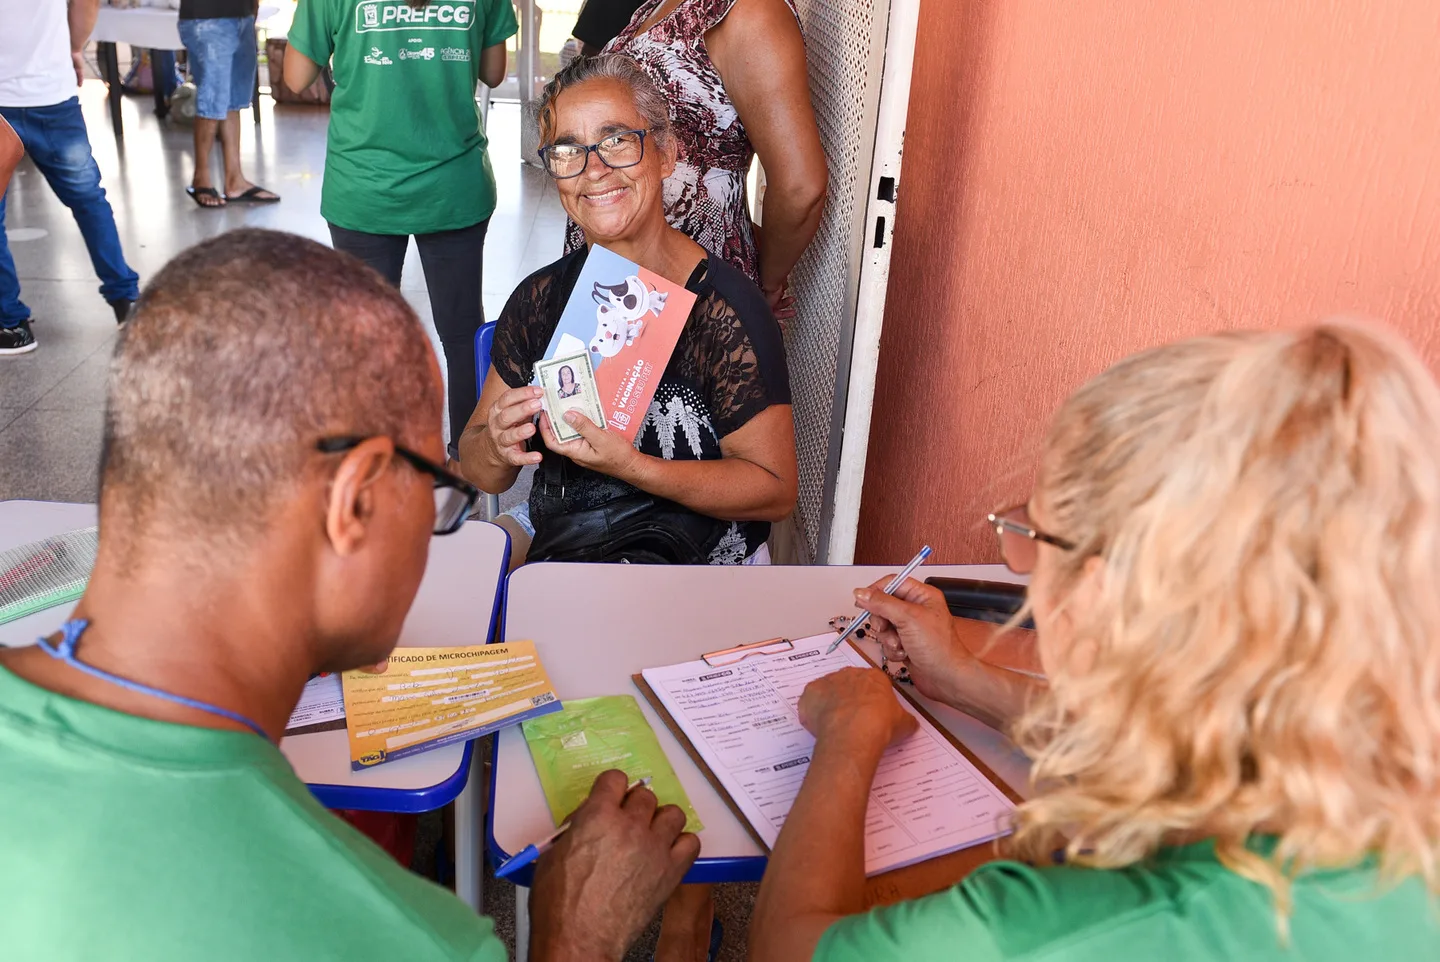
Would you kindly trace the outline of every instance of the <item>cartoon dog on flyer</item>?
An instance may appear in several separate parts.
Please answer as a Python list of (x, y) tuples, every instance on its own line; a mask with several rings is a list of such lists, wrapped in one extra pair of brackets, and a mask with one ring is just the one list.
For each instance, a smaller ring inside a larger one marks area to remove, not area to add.
[(591, 295), (597, 305), (597, 330), (589, 345), (589, 351), (601, 358), (613, 358), (624, 348), (634, 344), (645, 326), (644, 317), (648, 312), (660, 317), (669, 294), (656, 290), (651, 290), (636, 275), (629, 275), (622, 284), (608, 285), (595, 282)]

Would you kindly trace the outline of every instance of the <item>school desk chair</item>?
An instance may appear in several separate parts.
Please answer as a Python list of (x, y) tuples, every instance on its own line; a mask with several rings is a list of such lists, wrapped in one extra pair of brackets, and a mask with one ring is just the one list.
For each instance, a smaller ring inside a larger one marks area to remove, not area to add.
[[(483, 392), (484, 382), (491, 365), (491, 353), (496, 323), (488, 322), (481, 325), (475, 334), (474, 351), (477, 388), (477, 401)], [(487, 493), (484, 498), (484, 516), (486, 520), (492, 520), (500, 514), (498, 495)]]

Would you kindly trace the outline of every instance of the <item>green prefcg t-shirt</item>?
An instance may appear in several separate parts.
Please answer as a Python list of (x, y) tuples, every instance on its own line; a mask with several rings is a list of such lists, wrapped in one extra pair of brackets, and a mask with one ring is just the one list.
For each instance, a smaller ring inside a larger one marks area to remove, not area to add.
[(1118, 870), (1059, 867), (1038, 869), (1014, 862), (990, 862), (953, 889), (838, 921), (827, 930), (813, 957), (814, 962), (870, 962), (898, 958), (909, 962), (1207, 962), (1418, 962), (1440, 959), (1440, 909), (1416, 876), (1391, 889), (1377, 890), (1376, 872), (1368, 868), (1308, 874), (1295, 884), (1289, 948), (1281, 945), (1270, 891), (1227, 870), (1216, 860), (1212, 842), (1163, 850), (1145, 864)]
[(478, 916), (452, 894), (402, 868), (387, 853), (316, 803), (277, 748), (251, 733), (198, 728), (138, 718), (48, 692), (0, 668), (0, 958), (8, 962), (268, 962), (339, 960), (346, 962), (505, 962), (506, 952), (487, 919)]
[(378, 234), (415, 234), (470, 227), (488, 218), (495, 208), (496, 190), (482, 121), (474, 99), (482, 50), (513, 37), (518, 27), (511, 0), (433, 0), (415, 9), (402, 0), (300, 0), (287, 42), (318, 65), (332, 61), (334, 80), (321, 211), (326, 220), (345, 229)]

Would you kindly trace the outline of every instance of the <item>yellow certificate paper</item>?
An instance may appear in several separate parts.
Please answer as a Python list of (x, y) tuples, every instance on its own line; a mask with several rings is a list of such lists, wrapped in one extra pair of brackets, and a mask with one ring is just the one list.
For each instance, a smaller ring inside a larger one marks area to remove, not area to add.
[(507, 726), (557, 711), (562, 707), (530, 641), (457, 648), (396, 648), (382, 674), (357, 670), (344, 672), (342, 681), (352, 769), (356, 771), (444, 745), (480, 737)]

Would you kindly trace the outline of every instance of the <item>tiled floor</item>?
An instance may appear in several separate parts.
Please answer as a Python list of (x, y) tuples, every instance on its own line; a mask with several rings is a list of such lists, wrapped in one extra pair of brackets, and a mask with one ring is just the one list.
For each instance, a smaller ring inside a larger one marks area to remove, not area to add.
[[(39, 350), (27, 355), (0, 358), (0, 499), (94, 501), (106, 368), (116, 338), (113, 318), (102, 298), (78, 228), (32, 165), (24, 161), (11, 186), (6, 219), (7, 233), (22, 285), (22, 296), (32, 309)], [(199, 209), (182, 190), (191, 175), (192, 142), (189, 128), (161, 123), (150, 113), (150, 97), (129, 97), (124, 104), (125, 143), (121, 147), (112, 135), (101, 83), (92, 80), (81, 91), (92, 144), (128, 259), (145, 283), (172, 255), (195, 242), (244, 225), (289, 230), (328, 243), (328, 231), (319, 211), (328, 112), (321, 108), (274, 104), (264, 97), (259, 126), (242, 116), (242, 161), (248, 177), (283, 194), (282, 203), (268, 207), (234, 207), (219, 211)], [(520, 278), (560, 256), (565, 217), (552, 184), (542, 172), (519, 161), (520, 111), (514, 104), (494, 104), (489, 119), (492, 161), (498, 182), (498, 205), (488, 230), (483, 297), (487, 318), (493, 319)], [(430, 313), (423, 272), (412, 244), (401, 287), (427, 324)]]

